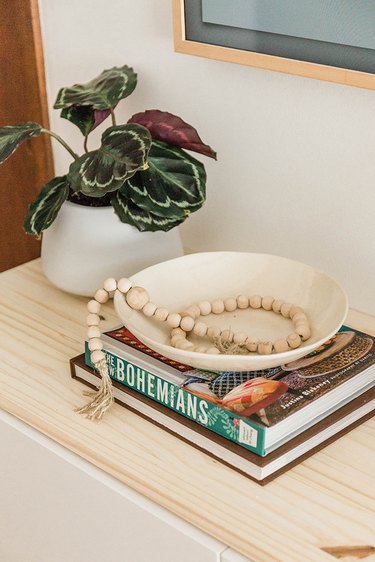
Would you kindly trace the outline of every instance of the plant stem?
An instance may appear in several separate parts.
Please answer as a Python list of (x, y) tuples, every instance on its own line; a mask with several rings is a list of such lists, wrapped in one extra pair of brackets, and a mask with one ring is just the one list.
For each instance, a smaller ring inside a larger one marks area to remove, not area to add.
[(114, 110), (113, 108), (110, 108), (111, 115), (112, 121), (113, 126), (116, 126), (116, 122)]
[(87, 144), (88, 140), (88, 136), (89, 135), (85, 136), (84, 145), (84, 150), (87, 154), (88, 153), (88, 149)]
[(54, 138), (70, 153), (72, 157), (76, 160), (78, 159), (78, 156), (69, 146), (59, 135), (53, 132), (48, 129), (42, 128), (41, 131), (42, 132), (47, 134)]

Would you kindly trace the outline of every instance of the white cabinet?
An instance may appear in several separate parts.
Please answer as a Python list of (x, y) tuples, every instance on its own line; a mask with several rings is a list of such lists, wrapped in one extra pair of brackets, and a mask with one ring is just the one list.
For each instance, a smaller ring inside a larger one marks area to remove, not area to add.
[(224, 551), (223, 552), (221, 556), (221, 562), (251, 562), (250, 559), (246, 558), (240, 554), (236, 552), (230, 548), (229, 548)]
[(10, 415), (0, 410), (0, 562), (217, 562), (224, 561), (242, 562), (246, 559), (228, 558), (222, 557), (229, 549), (224, 545), (137, 493), (84, 460)]

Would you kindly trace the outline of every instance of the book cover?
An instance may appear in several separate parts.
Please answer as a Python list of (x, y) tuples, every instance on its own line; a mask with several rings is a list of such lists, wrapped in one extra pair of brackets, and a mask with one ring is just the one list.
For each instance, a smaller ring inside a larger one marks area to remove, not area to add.
[[(311, 354), (295, 362), (265, 371), (235, 372), (222, 373), (202, 371), (177, 363), (159, 355), (140, 342), (125, 327), (106, 332), (103, 340), (115, 343), (105, 350), (112, 378), (165, 405), (260, 455), (266, 455), (265, 443), (267, 428), (273, 426), (364, 371), (368, 367), (375, 364), (374, 338), (360, 332), (344, 328), (333, 338)], [(155, 367), (155, 360), (163, 367), (157, 374), (141, 368), (132, 361), (131, 348), (145, 357), (151, 357)], [(128, 351), (127, 360), (116, 355), (116, 342)], [(179, 373), (177, 379), (167, 380), (172, 368), (172, 374)], [(86, 343), (86, 363), (90, 365), (89, 355)]]
[[(375, 353), (374, 338), (367, 334), (344, 327), (334, 337), (312, 353), (294, 362), (281, 366), (281, 371), (276, 378), (287, 385), (287, 389), (284, 394), (265, 408), (257, 411), (255, 415), (267, 426), (273, 426), (299, 410), (353, 378), (375, 364)], [(224, 396), (223, 407), (231, 394)], [(246, 415), (246, 411), (237, 409), (237, 413)], [(239, 388), (232, 395), (239, 391)]]
[[(304, 431), (265, 457), (260, 456), (222, 436), (212, 433), (209, 429), (190, 420), (167, 407), (115, 381), (113, 381), (116, 402), (171, 433), (248, 477), (263, 485), (338, 438), (372, 416), (375, 399), (374, 390), (369, 390), (340, 408), (325, 418)], [(70, 360), (72, 377), (93, 387), (99, 382), (99, 374), (85, 364), (84, 354)]]
[[(126, 358), (124, 354), (120, 357), (108, 349), (104, 348), (110, 376), (115, 381), (163, 405), (197, 423), (261, 455), (265, 454), (263, 427), (249, 420), (243, 419), (239, 416), (221, 408), (217, 401), (211, 395), (197, 394), (191, 391), (188, 382), (199, 380), (198, 384), (207, 385), (207, 381), (202, 378), (205, 374), (195, 371), (189, 371), (189, 376), (181, 375), (181, 380), (177, 384), (167, 376), (162, 376), (153, 372), (133, 358), (130, 353)], [(90, 354), (86, 341), (85, 350), (85, 362), (89, 367), (93, 367), (90, 358)]]

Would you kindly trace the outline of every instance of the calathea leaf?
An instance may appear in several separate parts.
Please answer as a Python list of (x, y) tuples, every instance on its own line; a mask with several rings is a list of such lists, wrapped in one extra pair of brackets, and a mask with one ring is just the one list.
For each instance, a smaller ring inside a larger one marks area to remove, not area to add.
[(49, 227), (55, 219), (62, 205), (68, 196), (69, 190), (69, 185), (66, 176), (62, 176), (53, 179), (44, 185), (36, 200), (30, 204), (24, 223), (24, 228), (27, 233), (39, 236), (41, 232)]
[(139, 171), (127, 181), (122, 190), (134, 203), (143, 209), (159, 216), (175, 219), (182, 219), (202, 206), (205, 200), (205, 193), (206, 175), (204, 166), (198, 161), (181, 149), (172, 147), (160, 142), (153, 141), (148, 158), (149, 169), (143, 171)]
[(173, 219), (159, 216), (145, 210), (138, 206), (125, 195), (120, 188), (114, 195), (111, 200), (111, 203), (116, 213), (122, 222), (135, 226), (139, 231), (168, 231), (183, 222), (187, 216), (181, 219)]
[(147, 158), (151, 143), (151, 137), (149, 131), (140, 125), (132, 124), (126, 124), (108, 128), (102, 135), (102, 143), (100, 149), (89, 152), (83, 155), (71, 164), (68, 175), (68, 180), (72, 189), (93, 197), (99, 197), (117, 189), (138, 170), (143, 169), (147, 166)]
[(73, 106), (62, 109), (60, 116), (68, 120), (77, 126), (85, 137), (107, 118), (111, 113), (110, 109), (102, 110), (97, 110), (90, 106)]
[(120, 100), (125, 98), (133, 92), (136, 86), (137, 80), (137, 76), (131, 67), (125, 66), (119, 67), (114, 67), (103, 71), (99, 76), (85, 84), (77, 84), (71, 87), (63, 87), (58, 93), (54, 108), (59, 109), (67, 108), (73, 106), (90, 106), (94, 109), (104, 110), (114, 107)]
[(0, 163), (5, 161), (17, 148), (24, 140), (31, 137), (40, 135), (42, 128), (39, 124), (31, 122), (27, 122), (25, 123), (13, 126), (5, 126), (0, 128)]
[(196, 129), (184, 121), (179, 117), (170, 113), (157, 110), (147, 110), (147, 111), (133, 115), (128, 122), (137, 123), (144, 126), (150, 130), (152, 138), (183, 149), (197, 152), (216, 159), (216, 152), (209, 146), (203, 143)]

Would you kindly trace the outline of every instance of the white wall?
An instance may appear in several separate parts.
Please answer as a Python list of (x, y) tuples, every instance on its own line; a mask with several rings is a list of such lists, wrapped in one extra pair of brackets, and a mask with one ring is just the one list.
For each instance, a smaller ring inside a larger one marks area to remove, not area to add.
[[(170, 0), (41, 0), (41, 9), (49, 100), (53, 103), (59, 87), (89, 80), (106, 67), (131, 64), (140, 75), (136, 92), (119, 106), (117, 118), (125, 120), (136, 111), (157, 108), (176, 113), (196, 127), (205, 141), (218, 151), (218, 163), (205, 158), (208, 175), (208, 198), (204, 207), (183, 224), (182, 231), (185, 245), (194, 251), (223, 249), (275, 253), (303, 261), (324, 270), (338, 279), (348, 292), (351, 306), (375, 314), (375, 92), (178, 54), (173, 51), (171, 7)], [(58, 117), (58, 111), (52, 111), (50, 126), (80, 150), (78, 129)], [(65, 173), (70, 158), (57, 146), (55, 152), (57, 173)]]

